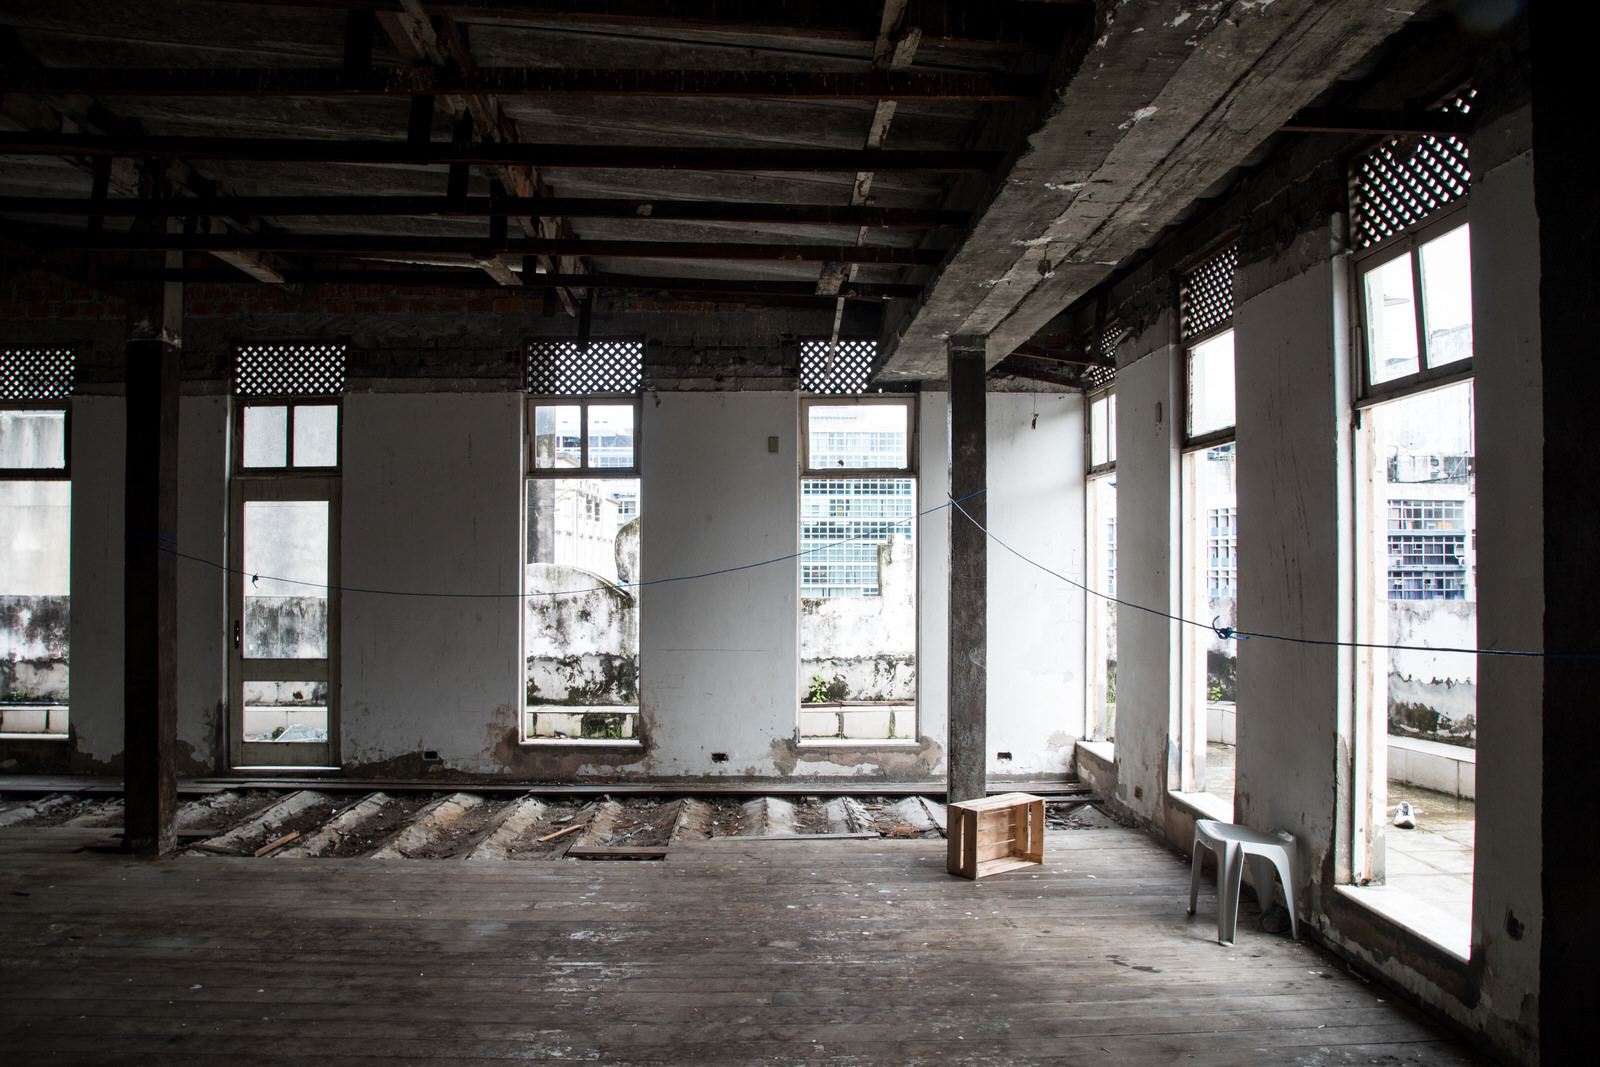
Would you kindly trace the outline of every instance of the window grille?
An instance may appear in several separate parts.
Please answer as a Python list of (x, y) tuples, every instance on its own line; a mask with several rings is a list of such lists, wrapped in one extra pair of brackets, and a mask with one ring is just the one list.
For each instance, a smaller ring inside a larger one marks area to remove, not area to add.
[(531, 341), (527, 347), (526, 384), (527, 391), (536, 395), (579, 396), (595, 394), (635, 394), (642, 390), (644, 343), (638, 340), (590, 341), (586, 349), (576, 341)]
[(1204, 334), (1230, 321), (1234, 308), (1233, 281), (1238, 262), (1238, 245), (1231, 245), (1185, 275), (1180, 288), (1180, 321), (1182, 338), (1186, 341)]
[(1238, 565), (1237, 532), (1237, 509), (1233, 507), (1208, 509), (1207, 564), (1206, 568), (1208, 595), (1214, 597), (1237, 597)]
[(236, 350), (234, 383), (236, 395), (244, 396), (316, 396), (341, 394), (344, 390), (347, 345), (342, 343), (296, 342), (292, 343), (240, 345)]
[(0, 400), (53, 400), (70, 396), (73, 388), (75, 369), (75, 351), (70, 348), (0, 348)]
[[(1447, 205), (1466, 196), (1470, 177), (1468, 146), (1458, 137), (1426, 136), (1390, 138), (1356, 163), (1354, 176), (1355, 242), (1358, 249), (1365, 249), (1399, 233)], [(1476, 90), (1467, 91), (1442, 110), (1449, 112), (1470, 113)]]
[(841, 340), (835, 345), (828, 341), (817, 340), (801, 342), (801, 365), (800, 384), (802, 389), (820, 395), (842, 395), (859, 394), (866, 390), (877, 351), (876, 341), (867, 340)]

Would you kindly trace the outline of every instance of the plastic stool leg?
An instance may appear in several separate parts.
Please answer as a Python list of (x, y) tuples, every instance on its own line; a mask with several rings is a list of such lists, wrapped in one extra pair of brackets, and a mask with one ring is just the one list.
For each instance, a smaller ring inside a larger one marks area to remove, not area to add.
[(1191, 916), (1195, 914), (1200, 883), (1201, 879), (1202, 849), (1210, 846), (1197, 834), (1192, 849), (1190, 895), (1189, 899), (1188, 912)]
[(1222, 945), (1231, 946), (1235, 940), (1238, 902), (1244, 857), (1242, 847), (1235, 842), (1223, 841), (1222, 862), (1219, 866), (1219, 881), (1218, 940)]

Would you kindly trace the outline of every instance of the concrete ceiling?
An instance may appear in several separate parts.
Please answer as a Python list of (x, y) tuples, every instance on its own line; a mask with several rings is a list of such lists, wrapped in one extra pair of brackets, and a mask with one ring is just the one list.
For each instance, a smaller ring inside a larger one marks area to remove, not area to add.
[(940, 378), (944, 373), (946, 341), (955, 335), (985, 336), (991, 367), (1134, 254), (1365, 54), (1415, 14), (1379, 0), (1275, 0), (1205, 4), (1182, 0), (1124, 0), (1104, 15), (1100, 34), (1056, 90), (1044, 114), (974, 222), (916, 303), (893, 320), (882, 380)]

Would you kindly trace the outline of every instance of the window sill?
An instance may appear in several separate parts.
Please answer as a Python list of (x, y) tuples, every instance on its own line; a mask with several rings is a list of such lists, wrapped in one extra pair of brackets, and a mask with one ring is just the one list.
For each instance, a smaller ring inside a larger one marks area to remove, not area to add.
[(35, 732), (31, 733), (15, 732), (0, 732), (0, 743), (15, 741), (29, 741), (40, 740), (65, 742), (70, 739), (67, 733), (47, 733)]
[(800, 746), (808, 748), (858, 748), (881, 747), (915, 747), (921, 743), (918, 739), (910, 738), (875, 739), (867, 738), (801, 738), (798, 742)]
[(1171, 801), (1192, 816), (1231, 824), (1234, 816), (1232, 808), (1227, 801), (1207, 793), (1186, 793), (1169, 791), (1168, 796)]
[(1110, 767), (1115, 763), (1114, 743), (1110, 741), (1100, 741), (1078, 740), (1075, 746)]
[(518, 743), (523, 747), (576, 747), (643, 748), (642, 742), (637, 739), (533, 738), (525, 738)]
[(1471, 944), (1471, 924), (1463, 922), (1395, 887), (1340, 885), (1334, 888), (1341, 896), (1407, 930), (1464, 964), (1470, 962)]

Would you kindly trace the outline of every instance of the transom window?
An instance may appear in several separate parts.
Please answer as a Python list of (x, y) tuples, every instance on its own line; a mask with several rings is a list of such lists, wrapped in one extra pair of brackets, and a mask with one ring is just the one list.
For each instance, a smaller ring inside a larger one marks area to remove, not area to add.
[(340, 466), (340, 395), (344, 389), (346, 345), (336, 343), (243, 344), (236, 349), (234, 383), (239, 402), (236, 465), (240, 471), (327, 470)]

